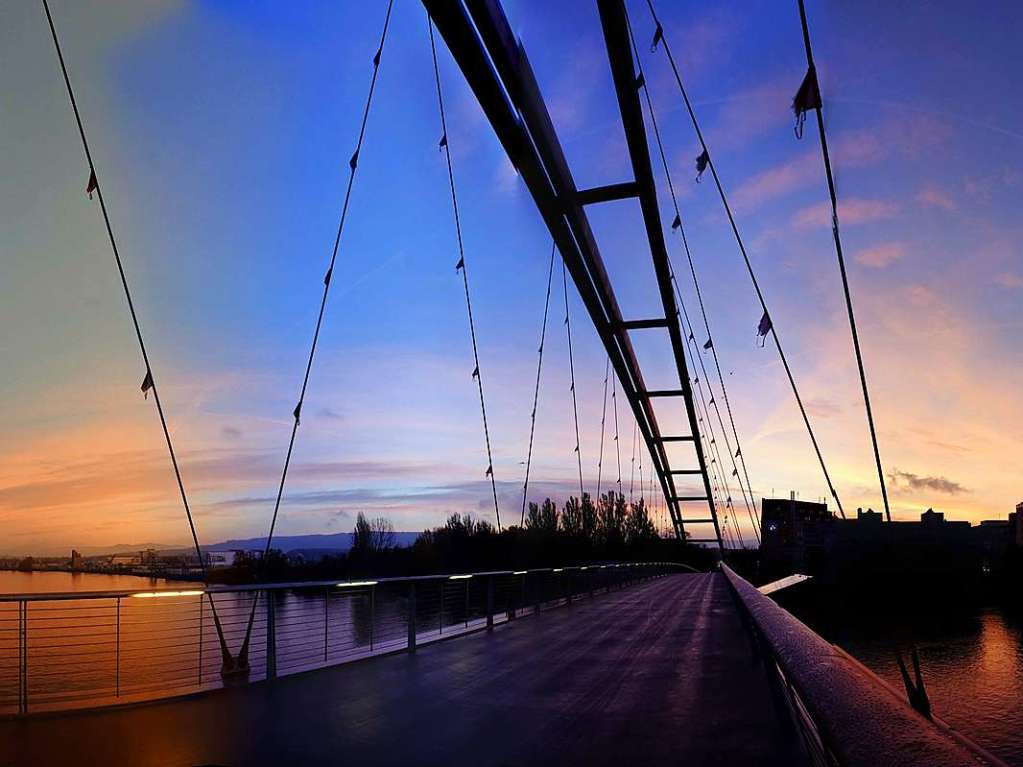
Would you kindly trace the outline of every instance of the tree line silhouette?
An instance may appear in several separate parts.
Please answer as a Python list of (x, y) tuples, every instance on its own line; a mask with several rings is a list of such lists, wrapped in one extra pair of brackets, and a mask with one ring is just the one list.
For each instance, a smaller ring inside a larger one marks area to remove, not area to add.
[(674, 561), (706, 570), (716, 560), (712, 551), (659, 534), (643, 499), (629, 503), (622, 494), (611, 492), (594, 499), (588, 494), (570, 497), (560, 506), (548, 497), (539, 503), (530, 502), (522, 525), (505, 528), (500, 532), (489, 522), (467, 514), (451, 514), (443, 525), (423, 531), (411, 546), (397, 547), (392, 523), (384, 517), (370, 519), (360, 512), (355, 522), (352, 547), (348, 552), (325, 555), (317, 561), (304, 561), (273, 548), (265, 558), (241, 553), (232, 567), (211, 571), (210, 578), (223, 582), (274, 581), (379, 576), (395, 576), (546, 567), (617, 561)]

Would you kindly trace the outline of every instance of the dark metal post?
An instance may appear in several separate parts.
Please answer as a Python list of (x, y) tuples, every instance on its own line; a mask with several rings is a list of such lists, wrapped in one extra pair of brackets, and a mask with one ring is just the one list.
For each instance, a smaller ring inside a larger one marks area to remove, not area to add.
[(328, 660), (329, 640), (328, 634), (329, 628), (329, 605), (330, 589), (325, 587), (324, 594), (324, 654), (323, 659), (325, 664)]
[(369, 641), (370, 651), (372, 652), (374, 648), (375, 611), (375, 586), (370, 586), (370, 620)]
[(197, 685), (201, 686), (202, 681), (203, 663), (203, 638), (204, 629), (203, 625), (204, 617), (204, 605), (203, 596), (201, 593), (198, 598), (199, 610), (198, 637), (198, 660)]
[(120, 685), (120, 617), (121, 597), (116, 598), (115, 637), (115, 697), (119, 697)]
[(408, 637), (407, 642), (409, 652), (416, 652), (416, 614), (417, 610), (416, 603), (416, 596), (415, 581), (409, 582), (408, 611)]
[(444, 580), (440, 580), (440, 598), (438, 611), (439, 617), (439, 628), (438, 633), (442, 635), (443, 627), (444, 589), (445, 584)]
[(470, 585), (471, 579), (465, 579), (465, 598), (464, 621), (464, 625), (467, 629), (468, 626), (470, 610)]
[(27, 603), (24, 599), (19, 602), (19, 631), (18, 635), (19, 641), (19, 713), (27, 713), (28, 707), (27, 672), (28, 653), (27, 634)]
[(272, 592), (268, 591), (264, 591), (267, 604), (266, 629), (266, 676), (267, 680), (276, 678), (276, 641), (274, 601)]
[(488, 576), (487, 583), (486, 606), (486, 624), (488, 630), (492, 630), (494, 625), (494, 576)]

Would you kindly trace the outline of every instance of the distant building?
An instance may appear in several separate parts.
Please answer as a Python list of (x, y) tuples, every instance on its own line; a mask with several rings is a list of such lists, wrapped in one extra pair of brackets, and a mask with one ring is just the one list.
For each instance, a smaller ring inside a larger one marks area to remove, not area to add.
[(833, 538), (834, 514), (828, 511), (826, 504), (795, 500), (794, 494), (788, 499), (762, 498), (762, 533), (761, 554), (762, 562), (770, 564), (772, 570), (788, 574), (815, 569), (813, 566), (818, 558), (824, 556)]
[(794, 495), (788, 499), (762, 498), (761, 572), (764, 578), (771, 579), (798, 572), (857, 581), (905, 572), (937, 578), (951, 574), (988, 572), (1002, 565), (1010, 548), (1023, 546), (1023, 503), (1005, 520), (986, 520), (975, 526), (966, 521), (948, 521), (943, 513), (928, 509), (920, 515), (920, 522), (904, 521), (884, 522), (884, 515), (871, 509), (857, 509), (856, 519), (841, 519), (827, 509), (826, 504), (796, 501)]
[(1023, 547), (1023, 502), (1019, 502), (1016, 506), (1015, 512), (1009, 514), (1009, 520), (1010, 534), (1012, 537), (1014, 545), (1018, 547)]
[(234, 563), (235, 552), (231, 551), (208, 551), (203, 553), (207, 568), (226, 567)]
[(158, 553), (155, 549), (149, 548), (139, 553), (138, 558), (139, 564), (146, 566), (154, 566), (158, 564), (160, 560)]
[(70, 566), (73, 571), (78, 571), (84, 569), (84, 559), (82, 555), (79, 551), (72, 549)]

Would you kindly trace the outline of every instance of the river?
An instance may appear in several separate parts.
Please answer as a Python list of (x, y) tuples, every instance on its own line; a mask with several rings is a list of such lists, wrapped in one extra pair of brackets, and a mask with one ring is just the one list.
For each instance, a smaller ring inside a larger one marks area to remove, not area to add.
[(168, 581), (163, 579), (128, 575), (113, 575), (94, 573), (44, 571), (26, 572), (0, 570), (0, 594), (29, 594), (116, 590), (134, 590), (163, 587), (178, 586), (188, 588), (190, 584), (179, 581)]
[(800, 618), (821, 635), (844, 649), (900, 691), (905, 690), (895, 657), (895, 648), (915, 644), (918, 650), (924, 682), (934, 713), (1009, 764), (1023, 765), (1023, 616), (1004, 607), (987, 606), (973, 609), (964, 608), (950, 616), (936, 611), (870, 617), (850, 610), (810, 614), (795, 610)]

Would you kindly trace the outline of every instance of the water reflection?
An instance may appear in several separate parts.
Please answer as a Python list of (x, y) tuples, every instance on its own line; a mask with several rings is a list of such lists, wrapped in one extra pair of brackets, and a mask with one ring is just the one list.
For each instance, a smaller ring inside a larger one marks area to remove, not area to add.
[[(17, 602), (0, 603), (0, 712), (18, 711), (20, 690), (26, 690), (30, 710), (143, 698), (223, 685), (221, 636), (232, 656), (236, 656), (249, 635), (248, 670), (227, 681), (261, 680), (272, 667), (279, 675), (333, 663), (375, 651), (405, 647), (412, 595), (409, 584), (381, 584), (354, 588), (321, 587), (272, 592), (272, 597), (256, 591), (220, 594), (211, 597), (184, 584), (174, 596), (30, 601), (23, 617)], [(444, 633), (466, 627), (484, 617), (485, 588), (480, 578), (457, 581), (426, 581), (416, 584), (416, 622), (419, 634)], [(37, 593), (67, 592), (70, 578), (86, 591), (167, 587), (167, 582), (115, 582), (54, 573), (28, 575), (17, 583), (23, 588), (30, 577)], [(268, 627), (272, 618), (275, 640), (268, 664)], [(25, 671), (25, 682), (18, 680), (21, 668)]]
[(904, 689), (894, 654), (896, 648), (914, 642), (918, 648), (925, 682), (934, 713), (1004, 760), (1014, 764), (1023, 764), (1023, 625), (1018, 614), (998, 607), (990, 607), (978, 611), (949, 616), (935, 614), (872, 617), (855, 614), (833, 615), (800, 615), (810, 626), (849, 652), (899, 690)]

